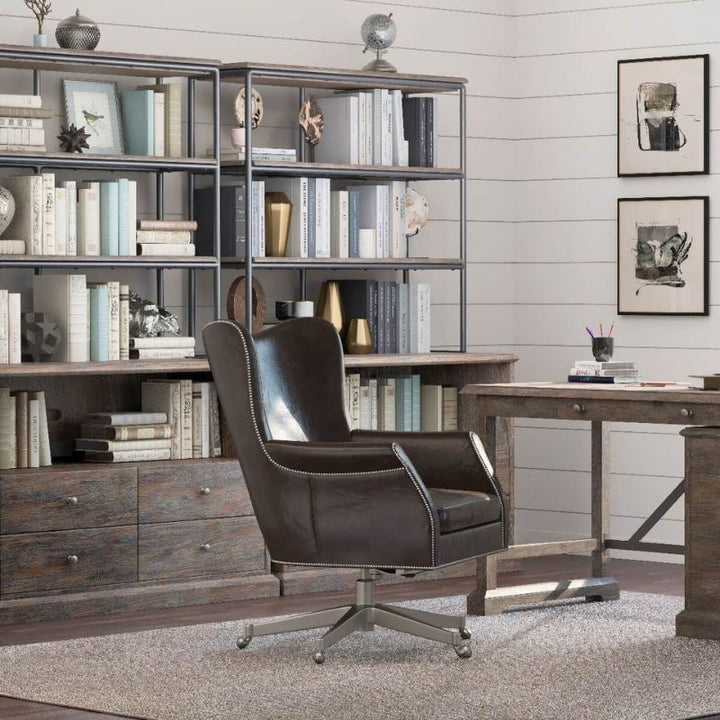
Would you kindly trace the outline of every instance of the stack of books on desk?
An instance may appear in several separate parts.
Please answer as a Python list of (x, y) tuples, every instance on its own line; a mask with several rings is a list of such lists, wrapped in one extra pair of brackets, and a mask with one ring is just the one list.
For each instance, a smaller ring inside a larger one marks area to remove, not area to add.
[(602, 362), (596, 361), (576, 361), (573, 367), (569, 370), (568, 382), (585, 383), (620, 384), (631, 384), (640, 382), (640, 376), (634, 362), (610, 360)]

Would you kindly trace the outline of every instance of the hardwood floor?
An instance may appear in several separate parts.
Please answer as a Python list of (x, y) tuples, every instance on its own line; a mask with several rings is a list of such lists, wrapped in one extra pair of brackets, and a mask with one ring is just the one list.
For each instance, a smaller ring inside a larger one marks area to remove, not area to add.
[[(0, 627), (0, 645), (14, 645), (145, 630), (149, 629), (226, 621), (234, 619), (306, 612), (341, 603), (352, 598), (352, 592), (340, 593), (319, 593), (307, 595), (243, 601), (211, 606), (197, 606), (159, 611)], [(684, 592), (684, 570), (682, 565), (613, 559), (612, 572), (624, 590), (679, 595)], [(500, 575), (499, 584), (504, 586), (586, 575), (589, 571), (589, 560), (575, 555), (524, 560), (522, 571)], [(0, 697), (0, 720), (108, 720), (119, 717), (40, 704)], [(388, 602), (462, 594), (466, 594), (472, 587), (472, 580), (448, 580), (381, 586), (377, 588), (378, 598)]]

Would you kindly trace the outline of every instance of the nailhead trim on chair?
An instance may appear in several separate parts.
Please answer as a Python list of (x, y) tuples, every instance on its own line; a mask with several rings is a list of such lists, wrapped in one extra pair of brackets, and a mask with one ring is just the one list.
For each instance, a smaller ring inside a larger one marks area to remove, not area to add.
[(495, 482), (494, 475), (494, 471), (490, 462), (484, 450), (476, 433), (471, 432), (469, 433), (471, 444), (481, 464), (486, 472), (500, 503), (501, 519), (501, 538), (503, 546), (505, 545), (505, 515), (504, 500)]
[[(435, 567), (435, 529), (432, 510), (412, 472), (398, 454), (395, 442), (391, 446), (393, 453), (400, 463), (400, 467), (392, 469), (379, 470), (363, 472), (344, 472), (340, 473), (310, 472), (287, 467), (274, 460), (268, 452), (263, 441), (258, 425), (253, 401), (252, 378), (248, 348), (244, 337), (235, 323), (227, 320), (217, 320), (210, 324), (220, 323), (229, 325), (237, 332), (242, 344), (246, 360), (250, 410), (254, 429), (257, 439), (264, 454), (271, 463), (280, 469), (297, 474), (323, 476), (361, 476), (392, 473), (400, 469), (404, 469), (426, 508), (430, 522), (431, 538), (431, 555), (432, 567)], [(383, 563), (370, 565), (348, 565), (340, 564), (332, 566), (345, 567), (382, 567)], [(409, 569), (426, 569), (417, 567)]]

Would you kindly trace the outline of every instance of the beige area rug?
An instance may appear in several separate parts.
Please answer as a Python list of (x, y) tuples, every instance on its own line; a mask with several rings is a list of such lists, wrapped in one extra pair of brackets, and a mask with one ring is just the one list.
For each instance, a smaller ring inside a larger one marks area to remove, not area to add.
[[(328, 651), (325, 666), (316, 666), (310, 658), (316, 630), (272, 638), (255, 638), (245, 651), (236, 650), (234, 643), (243, 623), (231, 622), (59, 642), (0, 648), (0, 695), (155, 720), (277, 720), (408, 720), (412, 719), (535, 720), (677, 720), (720, 710), (720, 642), (691, 640), (674, 637), (674, 619), (682, 604), (682, 598), (625, 592), (619, 602), (569, 605), (485, 618), (469, 618), (474, 654), (469, 661), (460, 660), (449, 647), (383, 630), (353, 635)], [(464, 597), (412, 602), (408, 606), (451, 613), (464, 611)]]

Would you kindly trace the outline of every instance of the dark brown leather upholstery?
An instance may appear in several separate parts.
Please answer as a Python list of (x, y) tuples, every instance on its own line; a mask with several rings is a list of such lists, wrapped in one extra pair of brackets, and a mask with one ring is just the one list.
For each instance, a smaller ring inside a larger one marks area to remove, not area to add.
[(320, 319), (308, 318), (284, 322), (252, 337), (244, 328), (229, 321), (216, 321), (203, 328), (203, 338), (227, 426), (242, 468), (259, 525), (272, 558), (281, 563), (355, 567), (427, 569), (504, 549), (507, 535), (504, 498), (479, 441), (472, 433), (399, 433), (351, 432), (345, 415), (343, 355), (338, 335), (331, 325)]

